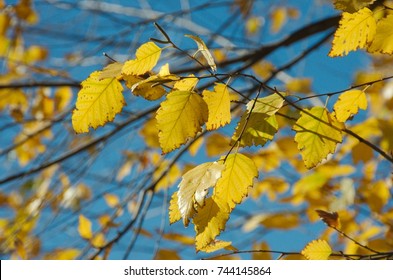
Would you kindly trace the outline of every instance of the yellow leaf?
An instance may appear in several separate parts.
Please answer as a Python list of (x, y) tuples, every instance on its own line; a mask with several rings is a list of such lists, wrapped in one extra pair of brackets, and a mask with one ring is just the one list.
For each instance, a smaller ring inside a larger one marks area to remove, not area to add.
[(162, 235), (162, 238), (172, 241), (177, 242), (184, 245), (192, 245), (195, 243), (195, 239), (193, 237), (184, 235), (177, 233), (166, 233)]
[(183, 78), (175, 83), (173, 88), (180, 91), (193, 91), (195, 87), (199, 80), (198, 78), (197, 78), (192, 74), (187, 77)]
[(45, 255), (44, 259), (49, 260), (72, 260), (76, 259), (81, 252), (79, 251), (81, 250), (70, 248), (66, 248), (68, 249), (59, 249)]
[(168, 63), (164, 65), (163, 65), (157, 75), (153, 75), (146, 79), (142, 80), (136, 83), (131, 86), (131, 91), (133, 92), (137, 89), (142, 87), (144, 85), (149, 84), (150, 87), (155, 87), (160, 84), (176, 81), (180, 79), (181, 78), (177, 76), (170, 73), (169, 69), (169, 65)]
[(393, 54), (393, 15), (391, 14), (377, 22), (376, 34), (375, 37), (368, 49), (369, 52), (374, 53)]
[(237, 249), (232, 246), (232, 242), (228, 241), (216, 240), (214, 240), (206, 246), (199, 251), (202, 251), (208, 253), (214, 252), (220, 250), (220, 249), (224, 249), (232, 251), (237, 251)]
[(272, 12), (270, 16), (272, 24), (271, 27), (271, 31), (272, 33), (276, 33), (279, 32), (287, 20), (287, 9), (284, 7), (276, 7)]
[(191, 39), (196, 43), (198, 47), (198, 51), (194, 54), (194, 56), (199, 52), (201, 53), (206, 60), (208, 64), (214, 72), (217, 70), (216, 65), (212, 56), (209, 50), (204, 42), (200, 37), (193, 35), (184, 35), (187, 37)]
[(179, 208), (178, 203), (178, 191), (174, 192), (171, 198), (169, 206), (169, 218), (170, 224), (172, 224), (178, 221), (182, 218)]
[(160, 147), (158, 139), (158, 134), (157, 123), (156, 118), (153, 117), (145, 122), (142, 129), (140, 131), (141, 136), (143, 136), (144, 141), (149, 147), (154, 148), (158, 148)]
[(291, 92), (307, 93), (311, 92), (311, 83), (312, 83), (311, 79), (307, 78), (301, 78), (303, 79), (298, 78), (300, 79), (291, 79), (286, 85), (288, 91)]
[(266, 194), (270, 201), (272, 201), (276, 200), (277, 196), (278, 195), (283, 193), (287, 191), (289, 186), (288, 182), (287, 182), (281, 178), (271, 177), (265, 177), (262, 181), (258, 182), (252, 189), (250, 194), (252, 198), (256, 199), (260, 200), (259, 199), (262, 194)]
[(7, 108), (11, 110), (19, 109), (23, 114), (27, 109), (29, 104), (26, 96), (22, 90), (18, 89), (0, 89), (0, 110), (3, 110)]
[(131, 75), (123, 75), (123, 78), (126, 82), (126, 86), (131, 89), (133, 88), (132, 93), (136, 96), (140, 96), (148, 100), (156, 100), (162, 97), (166, 92), (163, 86), (159, 85), (154, 85), (154, 83), (150, 82), (146, 82), (141, 84), (137, 87), (134, 87), (134, 85), (143, 82), (143, 78)]
[(376, 23), (375, 19), (371, 10), (367, 8), (363, 8), (357, 12), (352, 14), (345, 12), (343, 14), (339, 24), (339, 28), (336, 30), (333, 41), (331, 50), (329, 54), (330, 57), (340, 56), (347, 55), (351, 51), (361, 48), (367, 47), (367, 46), (374, 38), (376, 31)]
[[(163, 189), (166, 189), (170, 187), (177, 181), (181, 174), (180, 170), (176, 164), (175, 164), (171, 166), (167, 172), (167, 174), (158, 181), (155, 187), (154, 191), (157, 192)], [(162, 173), (166, 171), (168, 168), (168, 162), (164, 161), (154, 172), (153, 175), (153, 179), (156, 180), (161, 177)]]
[(203, 144), (204, 143), (204, 139), (205, 138), (201, 137), (195, 140), (194, 141), (189, 148), (189, 153), (191, 156), (195, 156), (196, 155)]
[(201, 208), (198, 209), (198, 214), (194, 217), (193, 221), (195, 225), (196, 237), (195, 242), (197, 251), (203, 250), (206, 246), (212, 242), (225, 228), (226, 223), (229, 218), (230, 211), (228, 211), (227, 206), (223, 205), (221, 201), (215, 201), (211, 196), (205, 200), (205, 205)]
[(341, 10), (345, 12), (353, 13), (359, 10), (364, 7), (371, 5), (372, 3), (376, 1), (377, 0), (334, 0), (334, 5), (336, 9)]
[(345, 122), (351, 115), (357, 114), (358, 109), (367, 110), (367, 100), (364, 91), (358, 90), (351, 90), (345, 92), (340, 95), (337, 101), (334, 105), (334, 110), (336, 114), (336, 119), (341, 122)]
[(93, 235), (91, 227), (92, 227), (92, 224), (90, 220), (84, 216), (83, 215), (79, 215), (79, 222), (78, 231), (81, 237), (85, 239), (91, 239)]
[(278, 128), (278, 124), (274, 114), (282, 107), (284, 100), (277, 94), (272, 94), (272, 95), (262, 98), (248, 102), (246, 112), (242, 116), (238, 124), (235, 132), (232, 138), (232, 143), (241, 137), (240, 142), (239, 140), (241, 146), (265, 145), (268, 141), (272, 140)]
[(229, 139), (220, 133), (215, 133), (209, 135), (206, 140), (206, 152), (209, 157), (221, 155), (229, 150), (230, 146), (230, 142)]
[(271, 214), (266, 216), (262, 219), (260, 223), (265, 227), (267, 228), (271, 228), (285, 230), (298, 227), (300, 223), (300, 218), (298, 214), (294, 213), (287, 213), (283, 214), (278, 213), (274, 214)]
[(57, 112), (63, 112), (64, 109), (68, 106), (71, 101), (73, 96), (72, 89), (69, 87), (60, 87), (55, 91), (54, 96), (54, 98), (55, 108)]
[(153, 68), (157, 63), (160, 57), (161, 53), (161, 49), (155, 43), (151, 42), (147, 42), (138, 48), (136, 52), (136, 59), (127, 61), (125, 62), (121, 72), (126, 75), (142, 75), (149, 71), (153, 69)]
[(76, 108), (73, 112), (72, 117), (72, 124), (76, 133), (80, 133), (89, 132), (89, 126), (95, 129), (99, 126), (102, 126), (108, 122), (113, 120), (116, 114), (120, 112), (125, 102), (122, 93), (123, 88), (120, 82), (116, 78), (99, 80), (100, 72), (95, 71), (91, 74), (89, 78), (82, 82), (82, 89), (79, 91), (76, 103)]
[(197, 133), (201, 131), (201, 127), (206, 121), (208, 113), (206, 104), (202, 98), (196, 93), (188, 91), (174, 91), (169, 93), (166, 100), (162, 102), (160, 108), (158, 109), (156, 117), (157, 121), (157, 126), (159, 130), (159, 141), (163, 153), (168, 153), (178, 148), (183, 144), (191, 137), (195, 137)]
[(381, 213), (382, 210), (384, 206), (388, 203), (391, 198), (391, 196), (389, 188), (385, 181), (378, 181), (364, 188), (361, 188), (360, 191), (363, 195), (364, 196), (367, 203), (372, 211), (379, 213)]
[(260, 17), (257, 17), (253, 16), (249, 18), (246, 23), (246, 27), (247, 33), (251, 35), (255, 34), (259, 31), (261, 26), (262, 26), (262, 22)]
[(267, 242), (260, 242), (262, 243), (254, 244), (253, 243), (252, 250), (253, 250), (252, 257), (253, 260), (272, 260), (272, 255), (270, 252), (271, 250)]
[(175, 250), (163, 249), (159, 249), (161, 250), (158, 250), (154, 258), (156, 260), (179, 260), (182, 258), (177, 254), (179, 253)]
[(177, 194), (178, 198), (178, 206), (185, 226), (188, 226), (189, 220), (197, 209), (203, 206), (209, 188), (214, 186), (220, 177), (222, 172), (225, 167), (222, 163), (214, 162), (209, 162), (197, 166), (186, 173), (182, 176), (182, 180), (179, 185)]
[(108, 193), (104, 195), (104, 198), (106, 203), (109, 207), (114, 208), (118, 206), (119, 206), (119, 200), (118, 196), (113, 194)]
[(314, 167), (327, 157), (327, 154), (334, 153), (337, 143), (342, 143), (342, 124), (333, 118), (326, 109), (319, 107), (314, 107), (310, 109), (306, 109), (301, 113), (301, 117), (297, 121), (293, 128), (296, 131), (295, 140), (298, 144), (298, 148), (302, 155), (306, 167), (310, 169), (310, 168)]
[(105, 244), (105, 237), (103, 233), (99, 233), (97, 234), (91, 239), (91, 243), (93, 247), (98, 248), (100, 248), (104, 246)]
[(309, 243), (306, 246), (302, 251), (301, 254), (309, 260), (327, 260), (331, 254), (332, 250), (328, 243), (324, 240), (314, 240)]
[[(222, 173), (222, 177), (218, 180), (214, 190), (213, 198), (214, 198), (216, 202), (220, 200), (224, 204), (226, 204), (231, 211), (235, 206), (235, 204), (239, 204), (242, 200), (248, 193), (248, 188), (253, 186), (253, 181), (258, 175), (258, 171), (253, 160), (242, 154), (237, 153), (235, 154), (230, 154), (226, 159), (224, 163), (225, 169)], [(223, 156), (220, 160), (224, 160)]]
[(204, 90), (202, 94), (203, 94), (203, 98), (206, 103), (208, 107), (208, 121), (206, 122), (206, 126), (207, 130), (212, 130), (217, 129), (224, 126), (229, 123), (230, 123), (231, 119), (230, 104), (230, 96), (226, 85), (220, 83), (215, 85), (213, 93), (212, 91)]
[(121, 72), (124, 64), (123, 63), (115, 62), (106, 66), (100, 73), (99, 77), (100, 81), (102, 79), (113, 78), (120, 79), (122, 75)]
[(258, 63), (257, 63), (252, 66), (252, 71), (253, 69), (254, 73), (261, 77), (261, 78), (266, 79), (270, 77), (275, 69), (275, 67), (271, 62), (264, 60), (263, 60)]

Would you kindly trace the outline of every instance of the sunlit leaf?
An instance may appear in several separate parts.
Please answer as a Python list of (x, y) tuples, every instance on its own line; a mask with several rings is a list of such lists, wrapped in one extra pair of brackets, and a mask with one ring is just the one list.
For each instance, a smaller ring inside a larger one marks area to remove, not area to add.
[(189, 222), (189, 220), (197, 209), (203, 206), (209, 188), (214, 186), (220, 177), (222, 172), (225, 167), (223, 164), (216, 162), (210, 162), (199, 165), (186, 173), (182, 176), (182, 180), (179, 185), (177, 194), (178, 198), (178, 204), (179, 208), (183, 221), (184, 225), (187, 226)]
[[(221, 178), (217, 182), (216, 186), (214, 189), (214, 194), (213, 196), (216, 201), (220, 200), (224, 204), (228, 205), (229, 209), (233, 209), (235, 205), (241, 203), (242, 199), (248, 194), (249, 187), (253, 187), (254, 178), (258, 177), (258, 171), (253, 160), (248, 157), (244, 155), (239, 153), (231, 154), (224, 161), (225, 169), (222, 173)], [(223, 156), (220, 160), (224, 160)]]
[(85, 239), (90, 239), (93, 237), (92, 228), (92, 224), (90, 220), (83, 215), (79, 215), (79, 220), (78, 231), (80, 236)]
[(242, 146), (264, 145), (273, 138), (278, 129), (278, 124), (274, 114), (283, 106), (284, 99), (277, 94), (272, 94), (272, 95), (262, 98), (248, 102), (246, 112), (243, 114), (241, 119), (232, 138), (233, 142), (240, 138), (239, 144)]
[(187, 37), (193, 40), (197, 44), (198, 48), (197, 54), (199, 52), (200, 52), (206, 60), (208, 64), (214, 72), (218, 69), (217, 68), (213, 58), (209, 50), (204, 42), (200, 37), (193, 35), (184, 35)]
[(353, 51), (359, 48), (365, 48), (374, 38), (376, 31), (376, 22), (374, 18), (371, 10), (367, 8), (363, 8), (357, 12), (352, 14), (344, 12), (340, 21), (339, 27), (336, 31), (334, 37), (331, 50), (329, 54), (331, 57), (347, 55), (351, 51)]
[[(144, 82), (143, 83), (144, 79), (137, 76), (129, 75), (123, 75), (123, 79), (124, 79), (128, 88), (132, 89), (132, 93), (136, 96), (140, 96), (148, 100), (156, 100), (162, 97), (166, 92), (163, 86), (155, 84), (152, 82)], [(135, 87), (136, 84), (139, 84), (139, 86)]]
[(169, 93), (166, 100), (162, 102), (156, 116), (157, 122), (157, 126), (159, 130), (159, 142), (162, 149), (163, 153), (167, 153), (178, 148), (183, 144), (191, 137), (195, 137), (197, 133), (201, 131), (201, 126), (206, 122), (208, 113), (206, 104), (198, 94), (188, 91), (174, 91)]
[(231, 119), (230, 106), (230, 96), (226, 85), (220, 83), (215, 85), (213, 92), (206, 90), (203, 91), (203, 98), (207, 105), (208, 109), (208, 121), (206, 122), (206, 126), (207, 130), (213, 130), (226, 125), (226, 124), (230, 123)]
[(314, 107), (310, 109), (306, 109), (301, 113), (301, 117), (297, 121), (293, 128), (296, 131), (295, 140), (298, 144), (298, 148), (302, 155), (306, 167), (310, 168), (314, 167), (324, 159), (326, 158), (328, 154), (334, 153), (337, 143), (342, 143), (342, 124), (333, 118), (327, 110), (321, 107)]
[(179, 209), (178, 202), (178, 191), (174, 192), (171, 198), (169, 206), (169, 220), (170, 224), (172, 224), (178, 221), (182, 218), (182, 216)]
[(195, 225), (196, 236), (195, 241), (196, 251), (202, 250), (216, 238), (225, 228), (226, 223), (229, 218), (230, 211), (228, 211), (227, 206), (222, 204), (221, 201), (215, 201), (211, 196), (205, 200), (205, 204), (203, 207), (198, 209), (198, 214), (194, 217), (193, 221)]
[(122, 69), (122, 74), (129, 75), (141, 75), (153, 69), (153, 68), (157, 63), (160, 57), (162, 50), (155, 43), (151, 42), (147, 42), (138, 48), (136, 52), (136, 59), (132, 60), (126, 61)]
[(219, 250), (224, 249), (232, 251), (237, 251), (237, 249), (232, 246), (232, 242), (229, 241), (215, 240), (213, 241), (203, 248), (202, 247), (201, 251), (208, 253), (214, 252)]
[(89, 126), (95, 129), (99, 126), (102, 126), (108, 122), (113, 120), (115, 117), (122, 109), (125, 104), (124, 98), (122, 94), (123, 88), (120, 82), (116, 79), (99, 79), (100, 72), (93, 72), (89, 77), (89, 78), (82, 82), (82, 89), (79, 91), (76, 103), (76, 108), (73, 112), (72, 117), (72, 124), (76, 133), (80, 133), (89, 132)]
[(306, 246), (302, 251), (301, 254), (309, 260), (327, 260), (331, 254), (332, 250), (328, 243), (324, 240), (314, 240), (309, 243)]
[(341, 122), (345, 122), (351, 115), (357, 114), (359, 109), (366, 110), (367, 108), (367, 100), (364, 91), (358, 90), (351, 90), (345, 92), (340, 95), (338, 101), (334, 105), (334, 109), (336, 113), (336, 119)]
[(353, 13), (361, 9), (370, 5), (376, 1), (377, 0), (334, 0), (334, 5), (336, 9), (344, 11), (344, 12)]
[(368, 49), (369, 52), (376, 53), (389, 54), (393, 54), (393, 15), (391, 14), (377, 22), (376, 34), (375, 37)]

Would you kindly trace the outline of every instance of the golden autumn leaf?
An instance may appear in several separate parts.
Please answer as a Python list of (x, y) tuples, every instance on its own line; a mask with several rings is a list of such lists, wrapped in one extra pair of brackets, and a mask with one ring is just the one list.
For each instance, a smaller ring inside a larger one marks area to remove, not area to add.
[(334, 5), (336, 9), (344, 11), (344, 12), (353, 13), (365, 7), (370, 5), (377, 0), (334, 0)]
[(306, 246), (302, 251), (301, 254), (309, 260), (327, 260), (331, 254), (332, 250), (328, 243), (324, 240), (314, 240), (309, 243)]
[(189, 91), (174, 91), (169, 93), (166, 100), (162, 102), (160, 108), (158, 109), (156, 117), (157, 121), (157, 126), (159, 130), (159, 142), (163, 153), (168, 153), (178, 148), (183, 144), (191, 137), (195, 137), (197, 133), (201, 131), (201, 126), (206, 122), (208, 111), (205, 101), (196, 93)]
[(193, 220), (195, 227), (196, 235), (195, 242), (196, 250), (198, 251), (203, 250), (209, 244), (225, 229), (225, 225), (229, 218), (230, 212), (225, 204), (220, 200), (215, 202), (215, 197), (210, 197), (205, 200), (205, 205), (201, 208), (198, 209), (198, 213), (195, 216)]
[(117, 195), (109, 193), (106, 193), (104, 196), (105, 201), (108, 206), (112, 208), (118, 207), (120, 204), (119, 197)]
[[(249, 187), (253, 187), (254, 178), (258, 177), (258, 171), (253, 160), (248, 157), (244, 155), (239, 153), (231, 154), (224, 161), (225, 169), (222, 173), (221, 178), (218, 180), (214, 190), (213, 198), (217, 201), (221, 200), (223, 204), (228, 206), (228, 208), (232, 210), (235, 206), (237, 204), (241, 203), (242, 199), (247, 196)], [(224, 160), (223, 156), (220, 160)]]
[(79, 220), (78, 231), (80, 236), (85, 239), (90, 239), (93, 237), (92, 228), (92, 224), (90, 220), (83, 215), (79, 215)]
[(283, 7), (275, 7), (270, 16), (272, 24), (271, 27), (271, 31), (272, 33), (276, 33), (279, 32), (286, 22), (287, 20), (287, 8)]
[(230, 123), (231, 119), (230, 104), (230, 97), (229, 92), (226, 85), (219, 83), (215, 85), (213, 92), (204, 89), (203, 93), (203, 98), (207, 105), (208, 109), (208, 120), (206, 123), (206, 130), (213, 130), (226, 125), (226, 124)]
[(125, 104), (124, 98), (122, 94), (123, 88), (120, 82), (116, 78), (99, 80), (100, 72), (96, 71), (91, 74), (88, 79), (82, 82), (82, 89), (79, 91), (76, 103), (76, 107), (72, 114), (72, 124), (76, 133), (82, 133), (89, 132), (89, 126), (95, 129), (99, 126), (102, 126), (108, 122), (113, 120), (115, 117), (122, 109)]
[(178, 254), (178, 252), (174, 250), (166, 249), (162, 249), (158, 250), (154, 258), (156, 260), (180, 260), (181, 258)]
[(100, 72), (99, 79), (113, 78), (120, 79), (122, 75), (121, 72), (124, 64), (119, 62), (114, 62), (110, 64), (109, 64), (101, 71)]
[(318, 209), (314, 211), (316, 211), (318, 215), (324, 223), (330, 227), (335, 228), (340, 228), (340, 221), (339, 216), (337, 212), (327, 212), (323, 210)]
[(164, 233), (162, 236), (162, 238), (185, 245), (193, 245), (195, 242), (195, 238), (190, 236), (188, 236), (178, 233)]
[(141, 88), (142, 86), (147, 84), (151, 87), (157, 87), (157, 85), (175, 81), (177, 81), (181, 78), (176, 75), (170, 73), (169, 68), (169, 64), (167, 63), (161, 67), (159, 73), (151, 76), (146, 79), (141, 80), (131, 86), (131, 91), (133, 92), (137, 90), (138, 88), (140, 92), (142, 90)]
[(162, 50), (155, 43), (151, 42), (147, 42), (138, 48), (136, 52), (136, 59), (132, 60), (129, 60), (125, 62), (123, 67), (121, 73), (127, 75), (142, 75), (149, 71), (153, 69), (153, 68), (157, 63), (160, 57)]
[(369, 43), (373, 41), (376, 31), (376, 21), (371, 10), (365, 7), (358, 11), (352, 14), (350, 13), (344, 12), (340, 21), (339, 26), (334, 35), (331, 51), (329, 52), (329, 56), (331, 57), (347, 55), (351, 51), (353, 51), (359, 48), (363, 48), (367, 47)]
[(311, 92), (311, 88), (312, 80), (308, 78), (299, 78), (297, 79), (293, 79), (289, 80), (286, 84), (286, 87), (289, 92), (310, 93)]
[(225, 167), (222, 163), (216, 162), (207, 162), (209, 163), (204, 163), (190, 170), (182, 176), (182, 180), (179, 185), (177, 194), (178, 198), (178, 206), (185, 226), (188, 226), (189, 220), (193, 215), (195, 211), (204, 205), (206, 196), (209, 188), (214, 186), (220, 177), (222, 172)]
[(170, 224), (172, 224), (178, 221), (182, 218), (179, 208), (178, 203), (178, 191), (174, 192), (171, 198), (169, 205), (169, 220)]
[(213, 72), (217, 71), (217, 68), (215, 63), (213, 57), (210, 52), (203, 40), (198, 36), (188, 34), (184, 36), (187, 37), (191, 39), (196, 43), (198, 47), (198, 51), (194, 54), (194, 58), (196, 54), (200, 52), (206, 60), (208, 64), (211, 68)]
[(272, 94), (272, 95), (248, 102), (246, 111), (242, 116), (236, 128), (236, 130), (232, 138), (233, 142), (240, 138), (239, 142), (241, 146), (265, 145), (268, 141), (272, 140), (278, 129), (278, 125), (275, 114), (282, 106), (285, 100), (277, 94)]
[(342, 124), (332, 117), (326, 109), (322, 107), (312, 107), (314, 108), (304, 110), (292, 129), (296, 131), (295, 140), (298, 144), (298, 148), (302, 155), (306, 167), (310, 169), (318, 164), (330, 154), (334, 153), (337, 143), (342, 143)]
[(237, 249), (231, 245), (233, 243), (229, 241), (215, 240), (213, 241), (203, 248), (202, 247), (201, 251), (208, 253), (214, 252), (220, 250), (220, 249), (224, 249), (232, 251), (237, 251)]
[(336, 119), (341, 122), (345, 122), (351, 115), (357, 114), (359, 109), (366, 110), (367, 108), (367, 100), (364, 91), (358, 90), (351, 90), (345, 92), (340, 95), (337, 101), (334, 105), (334, 110), (336, 114)]
[[(137, 76), (131, 75), (123, 75), (123, 79), (126, 83), (126, 86), (131, 89), (131, 92), (136, 96), (140, 96), (146, 99), (151, 101), (156, 100), (162, 97), (166, 92), (163, 86), (154, 84), (153, 82), (148, 82), (140, 83), (144, 81), (144, 79)], [(136, 84), (139, 84), (139, 86), (135, 87)]]
[(378, 21), (376, 30), (376, 34), (374, 39), (368, 48), (368, 51), (372, 53), (393, 54), (393, 15), (391, 14), (384, 18)]
[(176, 81), (173, 87), (174, 90), (185, 91), (193, 91), (197, 84), (199, 80), (198, 78), (197, 78), (192, 74), (187, 77), (185, 77), (178, 81)]

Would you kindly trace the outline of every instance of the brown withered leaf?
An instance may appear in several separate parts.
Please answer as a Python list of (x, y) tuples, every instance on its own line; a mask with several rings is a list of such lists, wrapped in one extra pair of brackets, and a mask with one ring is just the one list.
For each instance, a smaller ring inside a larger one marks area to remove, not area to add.
[(330, 227), (339, 229), (340, 227), (340, 221), (339, 216), (337, 212), (325, 212), (327, 211), (316, 209), (318, 210), (315, 210), (323, 222)]

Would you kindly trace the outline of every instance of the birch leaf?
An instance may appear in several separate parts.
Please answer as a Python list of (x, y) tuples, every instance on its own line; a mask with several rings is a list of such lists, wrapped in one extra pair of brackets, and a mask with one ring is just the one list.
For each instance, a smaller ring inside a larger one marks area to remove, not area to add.
[(206, 124), (207, 130), (213, 130), (226, 125), (226, 124), (230, 123), (231, 119), (230, 104), (230, 97), (229, 92), (225, 84), (216, 84), (213, 91), (203, 90), (203, 98), (206, 103), (208, 107), (208, 120)]
[(95, 129), (99, 126), (102, 126), (115, 118), (115, 115), (122, 111), (122, 107), (126, 104), (122, 92), (123, 88), (120, 82), (116, 78), (99, 79), (100, 72), (96, 71), (91, 74), (88, 79), (82, 82), (82, 89), (79, 91), (76, 103), (76, 108), (72, 114), (72, 124), (76, 133), (82, 133), (89, 132), (89, 126)]
[(302, 250), (301, 254), (309, 260), (327, 260), (330, 255), (331, 255), (332, 251), (332, 250), (328, 243), (324, 240), (314, 240), (307, 244), (307, 246)]
[(376, 34), (375, 37), (368, 49), (369, 52), (374, 53), (390, 54), (391, 56), (393, 53), (393, 15), (391, 14), (377, 22)]
[(201, 53), (206, 60), (208, 64), (214, 72), (217, 70), (216, 64), (215, 63), (213, 57), (210, 52), (203, 40), (199, 37), (194, 35), (184, 35), (187, 37), (193, 40), (194, 40), (198, 47), (198, 51), (196, 52), (194, 56), (199, 52)]
[(376, 21), (371, 10), (367, 8), (363, 8), (357, 12), (352, 14), (351, 13), (343, 12), (342, 17), (339, 23), (339, 26), (334, 35), (332, 46), (329, 56), (332, 57), (347, 55), (351, 51), (353, 51), (359, 48), (365, 48), (374, 38), (376, 31)]
[(178, 187), (178, 206), (185, 226), (188, 226), (189, 220), (192, 216), (194, 212), (193, 211), (204, 205), (205, 198), (208, 192), (209, 188), (214, 186), (219, 178), (221, 177), (221, 173), (225, 167), (223, 164), (216, 162), (209, 162), (197, 166), (189, 171), (183, 175), (182, 180)]
[(295, 140), (298, 144), (298, 148), (302, 155), (306, 168), (313, 168), (330, 154), (334, 152), (337, 144), (342, 142), (342, 124), (332, 117), (328, 111), (321, 107), (312, 107), (314, 108), (304, 110), (304, 112), (301, 112), (301, 116), (293, 127), (292, 129), (296, 131)]
[(159, 142), (162, 149), (163, 153), (168, 153), (178, 148), (190, 138), (195, 137), (197, 133), (201, 131), (201, 127), (206, 121), (208, 113), (206, 104), (202, 98), (196, 93), (189, 91), (174, 91), (169, 93), (166, 100), (162, 102), (156, 116), (157, 122), (157, 126), (159, 130)]
[(336, 112), (336, 116), (337, 120), (341, 122), (345, 122), (351, 115), (357, 114), (359, 109), (366, 110), (367, 108), (367, 100), (364, 91), (358, 90), (352, 90), (344, 92), (340, 95), (337, 101), (334, 106), (334, 111)]
[(153, 68), (157, 63), (160, 57), (161, 53), (161, 49), (155, 43), (151, 42), (147, 42), (138, 48), (136, 52), (136, 59), (126, 61), (122, 69), (122, 74), (131, 75), (142, 75), (149, 71), (153, 69)]

